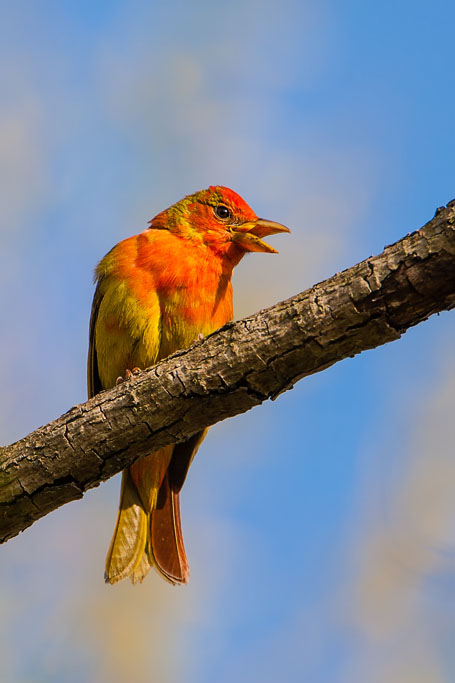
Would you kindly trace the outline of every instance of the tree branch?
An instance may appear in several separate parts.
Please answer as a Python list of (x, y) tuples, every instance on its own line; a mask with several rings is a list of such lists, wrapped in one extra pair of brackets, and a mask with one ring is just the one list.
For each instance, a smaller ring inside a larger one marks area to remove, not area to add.
[(139, 376), (100, 394), (14, 444), (0, 448), (0, 542), (4, 542), (62, 504), (81, 497), (84, 492), (117, 473), (137, 459), (165, 445), (180, 441), (209, 425), (243, 412), (291, 388), (298, 379), (322, 370), (345, 358), (397, 339), (410, 327), (437, 313), (455, 307), (455, 199), (422, 228), (388, 247), (384, 251), (288, 300), (235, 323), (229, 324), (187, 350), (174, 354)]

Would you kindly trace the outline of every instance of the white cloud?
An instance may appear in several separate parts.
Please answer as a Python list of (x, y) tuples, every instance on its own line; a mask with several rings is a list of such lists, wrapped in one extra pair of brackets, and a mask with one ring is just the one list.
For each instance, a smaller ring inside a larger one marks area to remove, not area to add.
[[(365, 643), (365, 648), (349, 677), (350, 681), (365, 680), (366, 672), (377, 671), (374, 677), (368, 676), (369, 680), (384, 683), (390, 681), (446, 681), (440, 668), (443, 658), (440, 630), (444, 629), (445, 607), (440, 605), (439, 613), (432, 611), (430, 580), (454, 571), (455, 531), (453, 524), (455, 506), (453, 493), (455, 486), (455, 471), (452, 445), (455, 440), (455, 425), (452, 415), (455, 398), (455, 366), (452, 346), (439, 349), (438, 356), (445, 369), (431, 388), (420, 387), (420, 400), (410, 402), (410, 413), (405, 421), (411, 427), (405, 457), (401, 459), (401, 474), (397, 468), (392, 476), (387, 478), (386, 497), (382, 494), (379, 500), (373, 493), (379, 481), (371, 481), (370, 506), (371, 516), (366, 519), (361, 535), (355, 539), (359, 573), (353, 576), (351, 605), (354, 622)], [(390, 462), (395, 442), (400, 448), (400, 439), (392, 437), (383, 454), (384, 462)], [(449, 598), (446, 608), (451, 610)]]
[(30, 228), (30, 224), (37, 209), (42, 207), (48, 197), (49, 189), (47, 173), (47, 162), (42, 125), (42, 102), (37, 90), (21, 70), (9, 64), (7, 70), (3, 64), (0, 74), (0, 80), (2, 84), (2, 106), (0, 110), (0, 201), (2, 208), (2, 216), (0, 226), (2, 241), (9, 236), (18, 241), (18, 232)]

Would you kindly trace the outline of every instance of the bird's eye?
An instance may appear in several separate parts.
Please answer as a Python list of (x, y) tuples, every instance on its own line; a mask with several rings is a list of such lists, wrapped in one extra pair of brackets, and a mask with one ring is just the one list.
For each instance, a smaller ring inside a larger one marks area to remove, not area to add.
[(231, 218), (232, 215), (230, 209), (226, 206), (222, 204), (218, 204), (214, 209), (214, 212), (217, 217), (222, 220), (226, 220), (230, 218)]

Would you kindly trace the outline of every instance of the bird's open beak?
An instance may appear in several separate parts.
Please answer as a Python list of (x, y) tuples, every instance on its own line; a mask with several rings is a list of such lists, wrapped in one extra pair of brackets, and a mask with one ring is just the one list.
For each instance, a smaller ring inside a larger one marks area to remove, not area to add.
[(283, 225), (266, 219), (258, 218), (257, 220), (237, 225), (230, 226), (231, 232), (231, 240), (243, 247), (246, 251), (272, 253), (279, 253), (275, 249), (262, 240), (263, 237), (279, 233), (290, 233), (289, 229)]

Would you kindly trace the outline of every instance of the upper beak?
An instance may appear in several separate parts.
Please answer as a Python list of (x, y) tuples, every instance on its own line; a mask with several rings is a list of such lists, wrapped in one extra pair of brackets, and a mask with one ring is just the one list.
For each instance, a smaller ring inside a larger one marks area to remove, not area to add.
[(259, 218), (254, 221), (244, 223), (240, 225), (230, 225), (232, 238), (231, 236), (232, 241), (242, 246), (245, 250), (254, 252), (279, 253), (274, 249), (260, 238), (279, 233), (290, 233), (290, 230), (282, 224), (264, 219)]

